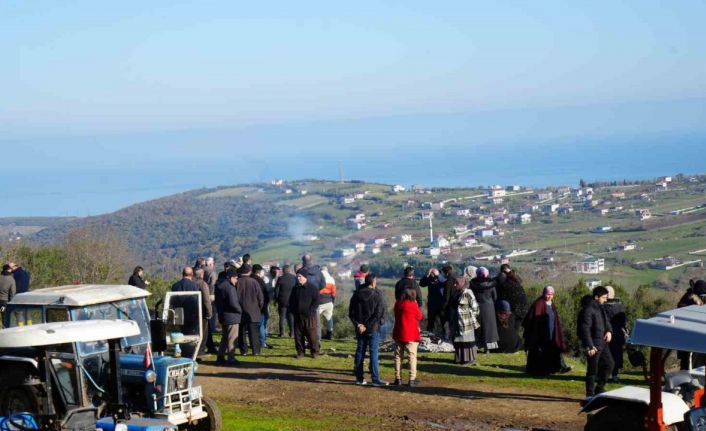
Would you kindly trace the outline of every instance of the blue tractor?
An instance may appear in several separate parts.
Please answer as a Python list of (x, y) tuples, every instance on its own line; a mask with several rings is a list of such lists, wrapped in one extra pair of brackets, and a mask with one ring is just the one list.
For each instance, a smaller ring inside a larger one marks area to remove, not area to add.
[[(146, 302), (149, 291), (126, 285), (69, 285), (36, 290), (16, 295), (8, 305), (5, 314), (5, 327), (12, 327), (63, 321), (118, 320), (134, 321), (140, 329), (139, 334), (121, 338), (119, 359), (123, 401), (132, 415), (163, 419), (180, 428), (196, 431), (221, 431), (221, 414), (214, 401), (204, 396), (200, 387), (194, 384), (197, 367), (195, 359), (202, 338), (200, 292), (170, 292), (162, 299), (151, 317)], [(82, 366), (98, 387), (106, 383), (107, 353), (90, 343), (77, 343), (78, 353)], [(93, 402), (98, 405), (103, 402), (98, 391)]]
[[(86, 321), (43, 323), (21, 326), (0, 330), (0, 429), (24, 431), (44, 430), (49, 431), (137, 431), (177, 431), (177, 426), (163, 419), (134, 417), (124, 403), (120, 373), (120, 339), (138, 335), (140, 330), (135, 322), (123, 320), (96, 320), (91, 322)], [(96, 381), (89, 371), (83, 367), (78, 345), (88, 346), (104, 354), (103, 382)]]

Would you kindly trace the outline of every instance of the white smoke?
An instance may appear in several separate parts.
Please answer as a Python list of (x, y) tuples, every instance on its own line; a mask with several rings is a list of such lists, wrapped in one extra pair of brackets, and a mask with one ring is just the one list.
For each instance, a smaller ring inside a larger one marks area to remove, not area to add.
[(290, 237), (295, 241), (305, 241), (307, 237), (313, 230), (313, 225), (307, 218), (303, 217), (291, 217), (287, 222), (287, 230)]

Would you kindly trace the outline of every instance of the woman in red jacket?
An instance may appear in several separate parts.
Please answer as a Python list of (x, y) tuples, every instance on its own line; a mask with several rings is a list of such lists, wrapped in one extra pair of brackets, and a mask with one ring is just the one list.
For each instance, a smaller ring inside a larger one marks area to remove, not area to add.
[(393, 331), (393, 338), (396, 343), (394, 356), (395, 366), (395, 377), (394, 385), (401, 385), (401, 367), (405, 352), (407, 353), (410, 369), (409, 386), (413, 387), (418, 386), (420, 382), (416, 378), (417, 352), (418, 344), (421, 339), (420, 335), (419, 324), (423, 317), (423, 315), (416, 301), (416, 291), (412, 289), (406, 289), (400, 299), (396, 302), (394, 310), (395, 318), (395, 323)]

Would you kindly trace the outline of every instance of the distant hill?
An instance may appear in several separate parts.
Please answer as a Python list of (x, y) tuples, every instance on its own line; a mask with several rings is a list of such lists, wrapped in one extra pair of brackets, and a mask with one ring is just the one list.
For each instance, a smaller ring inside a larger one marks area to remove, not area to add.
[(268, 201), (263, 195), (251, 197), (244, 193), (224, 193), (224, 189), (202, 189), (166, 197), (134, 205), (109, 214), (70, 220), (54, 224), (38, 232), (33, 239), (41, 244), (59, 241), (69, 232), (75, 229), (111, 230), (125, 238), (137, 262), (156, 272), (169, 272), (200, 255), (234, 256), (259, 245), (262, 241), (283, 236), (287, 233), (286, 226), (287, 208)]

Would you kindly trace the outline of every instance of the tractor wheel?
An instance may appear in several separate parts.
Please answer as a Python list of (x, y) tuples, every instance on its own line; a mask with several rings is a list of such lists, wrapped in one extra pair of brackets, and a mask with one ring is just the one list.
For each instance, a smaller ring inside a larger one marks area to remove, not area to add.
[(29, 386), (10, 386), (4, 388), (0, 394), (0, 415), (5, 416), (10, 416), (17, 413), (28, 412), (38, 415), (40, 402), (36, 388)]
[(644, 424), (645, 420), (646, 408), (635, 407), (622, 405), (614, 405), (605, 407), (593, 414), (589, 415), (584, 431), (609, 431), (613, 430), (620, 431), (643, 431), (646, 429)]
[(202, 403), (204, 409), (208, 415), (208, 417), (200, 420), (195, 426), (189, 427), (190, 431), (221, 431), (222, 423), (222, 418), (220, 410), (215, 401), (207, 397), (202, 397)]

